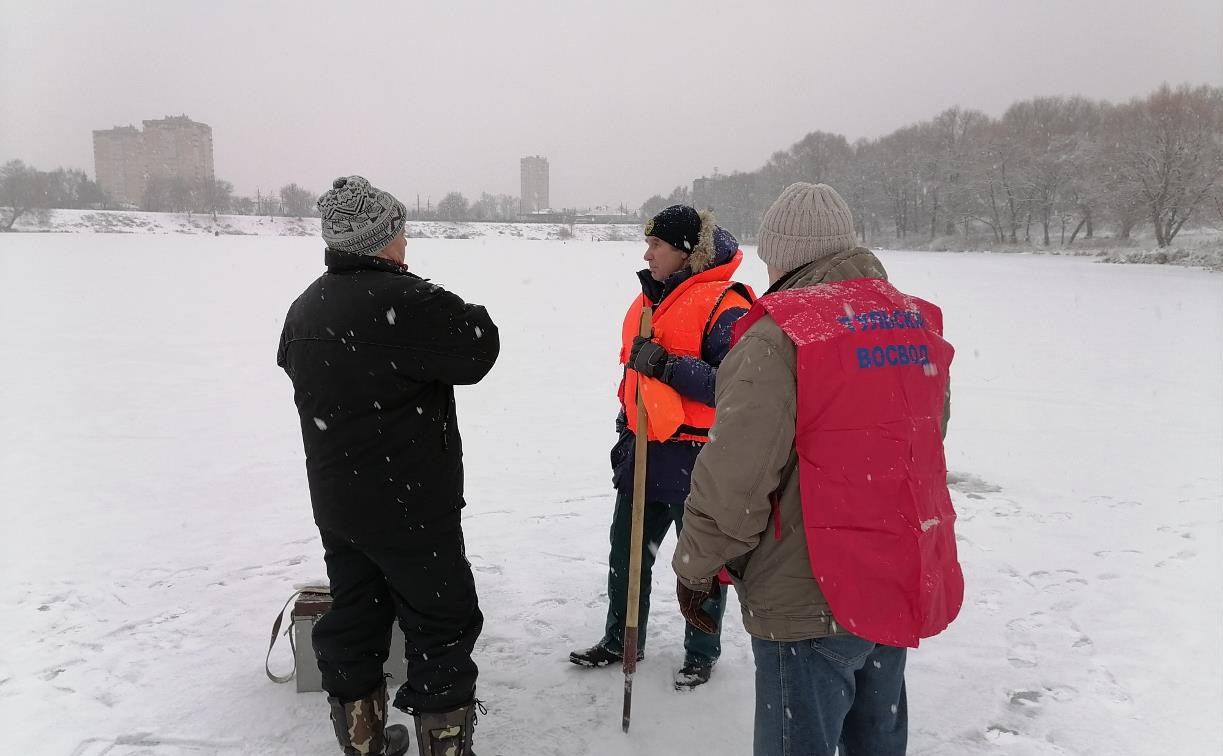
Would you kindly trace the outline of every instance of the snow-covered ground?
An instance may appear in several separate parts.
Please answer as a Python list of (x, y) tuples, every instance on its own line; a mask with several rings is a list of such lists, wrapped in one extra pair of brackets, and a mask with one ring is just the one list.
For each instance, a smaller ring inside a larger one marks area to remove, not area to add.
[[(25, 232), (293, 236), (317, 236), (319, 220), (314, 218), (220, 215), (214, 220), (209, 214), (159, 213), (136, 211), (100, 211), (63, 209), (25, 215), (16, 223), (15, 230)], [(1223, 271), (1223, 231), (1208, 225), (1183, 231), (1170, 248), (1158, 249), (1153, 238), (1139, 237), (1124, 242), (1104, 237), (1079, 241), (1078, 246), (996, 245), (982, 238), (942, 237), (913, 248), (938, 251), (990, 251), (1009, 254), (1026, 253), (1091, 257), (1110, 263), (1174, 265)], [(407, 234), (414, 238), (443, 239), (500, 239), (598, 241), (635, 241), (641, 237), (638, 224), (576, 224), (485, 222), (410, 221)], [(904, 245), (905, 241), (888, 241), (886, 247)]]
[[(137, 211), (104, 211), (60, 209), (23, 215), (13, 229), (20, 232), (226, 235), (289, 236), (318, 236), (318, 218), (273, 217), (244, 215), (220, 215), (214, 220), (211, 214), (162, 213)], [(636, 224), (579, 224), (484, 222), (412, 221), (408, 224), (408, 235), (415, 238), (450, 239), (467, 239), (507, 237), (516, 239), (537, 240), (618, 241), (639, 239), (641, 227)]]
[[(288, 380), (273, 363), (281, 321), (289, 302), (321, 271), (321, 245), (306, 237), (0, 234), (0, 505), (5, 535), (0, 553), (0, 720), (4, 753), (133, 756), (336, 753), (323, 696), (269, 683), (261, 669), (271, 620), (294, 586), (325, 575), (307, 498), (301, 443)], [(957, 354), (948, 454), (968, 596), (959, 621), (910, 656), (911, 754), (1207, 754), (1223, 750), (1218, 718), (1223, 708), (1223, 391), (1223, 278), (1203, 271), (1147, 266), (1102, 266), (1080, 259), (1038, 256), (886, 252), (882, 256), (899, 287), (941, 303)], [(611, 495), (606, 453), (613, 439), (618, 323), (634, 289), (640, 243), (413, 240), (408, 249), (413, 268), (488, 308), (502, 328), (503, 357), (485, 383), (458, 391), (468, 466), (467, 539), (487, 621), (477, 652), (487, 713), (477, 731), (479, 753), (507, 756), (750, 753), (753, 665), (736, 604), (728, 611), (724, 655), (709, 686), (684, 695), (670, 689), (683, 649), (668, 564), (673, 538), (661, 549), (647, 657), (636, 678), (632, 733), (620, 733), (621, 678), (617, 669), (581, 670), (566, 662), (568, 650), (597, 641), (602, 625)], [(763, 289), (764, 271), (750, 252), (742, 277)], [(280, 648), (274, 666), (288, 668), (288, 648)]]

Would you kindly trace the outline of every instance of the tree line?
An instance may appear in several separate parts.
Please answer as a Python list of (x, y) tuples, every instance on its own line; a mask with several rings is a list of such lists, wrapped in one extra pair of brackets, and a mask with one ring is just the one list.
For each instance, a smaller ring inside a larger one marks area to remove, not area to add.
[[(284, 185), (278, 192), (250, 197), (234, 195), (232, 183), (214, 177), (195, 181), (174, 177), (153, 176), (146, 179), (145, 190), (137, 209), (152, 212), (223, 214), (305, 217), (317, 215), (315, 204), (318, 194), (295, 183)], [(124, 209), (81, 170), (60, 168), (53, 171), (43, 171), (14, 159), (0, 167), (0, 231), (9, 231), (19, 218), (28, 214), (43, 215), (50, 209)], [(461, 192), (451, 192), (435, 205), (430, 201), (407, 208), (411, 220), (480, 221), (513, 221), (519, 217), (519, 200), (514, 195), (482, 193), (476, 201), (469, 201)]]
[(475, 221), (492, 221), (505, 222), (517, 220), (519, 215), (519, 199), (514, 195), (482, 193), (479, 199), (470, 202), (461, 192), (453, 191), (447, 193), (435, 206), (428, 200), (425, 206), (408, 207), (408, 216), (410, 220)]
[(149, 177), (140, 208), (152, 212), (174, 212), (224, 214), (304, 217), (317, 215), (315, 204), (318, 195), (312, 191), (293, 183), (282, 186), (278, 192), (266, 194), (259, 192), (255, 197), (235, 196), (231, 182), (213, 178), (207, 178), (193, 182), (179, 178)]
[[(315, 215), (316, 193), (293, 183), (282, 186), (278, 192), (247, 197), (234, 195), (232, 183), (213, 177), (192, 181), (181, 178), (152, 176), (147, 179), (144, 193), (138, 208), (150, 212), (210, 213), (214, 218), (219, 214), (257, 215), (303, 217)], [(119, 205), (81, 170), (60, 168), (52, 171), (42, 171), (19, 160), (12, 160), (0, 166), (0, 231), (9, 231), (20, 217), (27, 215), (44, 216), (51, 209), (120, 209)]]
[(878, 139), (849, 143), (843, 136), (819, 131), (810, 133), (787, 150), (776, 152), (756, 171), (711, 176), (647, 200), (640, 212), (647, 218), (670, 203), (684, 202), (714, 209), (721, 224), (750, 239), (757, 231), (762, 215), (784, 187), (795, 181), (823, 182), (835, 187), (851, 206), (862, 242), (930, 242), (949, 235), (1001, 244), (1026, 242), (1073, 244), (1076, 239), (1093, 237), (1103, 226), (1122, 239), (1141, 229), (1150, 229), (1159, 247), (1168, 247), (1187, 224), (1223, 221), (1223, 88), (1164, 85), (1146, 97), (1118, 105), (1079, 97), (1041, 97), (1015, 103), (999, 119), (957, 107)]

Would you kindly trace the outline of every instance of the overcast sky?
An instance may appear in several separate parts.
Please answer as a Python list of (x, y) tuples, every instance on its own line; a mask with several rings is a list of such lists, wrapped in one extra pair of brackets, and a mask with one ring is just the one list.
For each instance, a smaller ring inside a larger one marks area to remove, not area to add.
[(18, 158), (46, 170), (60, 165), (93, 171), (91, 130), (183, 113), (213, 128), (217, 174), (244, 194), (295, 182), (320, 192), (336, 174), (360, 173), (409, 202), (458, 190), (475, 199), (481, 191), (518, 195), (518, 158), (537, 153), (550, 158), (552, 205), (640, 204), (645, 198), (714, 171), (752, 170), (814, 129), (874, 138), (958, 104), (997, 116), (1013, 101), (1037, 95), (1074, 94), (1116, 101), (1146, 94), (1163, 82), (1223, 85), (1222, 0), (818, 0), (560, 1), (313, 2), (0, 0), (0, 161)]

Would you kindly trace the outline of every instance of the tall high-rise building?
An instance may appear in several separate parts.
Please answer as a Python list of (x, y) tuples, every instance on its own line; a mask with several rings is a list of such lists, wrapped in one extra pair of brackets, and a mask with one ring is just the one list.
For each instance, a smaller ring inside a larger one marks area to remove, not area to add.
[(144, 157), (147, 177), (180, 178), (192, 183), (214, 176), (212, 132), (208, 125), (196, 122), (184, 115), (158, 120), (143, 120)]
[(133, 126), (93, 131), (93, 140), (96, 181), (103, 191), (116, 203), (137, 205), (141, 202), (145, 188), (142, 133)]
[(524, 214), (541, 211), (550, 208), (549, 193), (549, 169), (548, 160), (541, 156), (528, 156), (520, 159), (520, 212)]
[(95, 173), (99, 185), (116, 203), (141, 204), (149, 178), (181, 179), (193, 185), (215, 176), (211, 127), (182, 115), (143, 121), (143, 132), (132, 126), (93, 131), (94, 145)]
[(713, 199), (711, 189), (711, 180), (706, 177), (693, 179), (691, 194), (691, 206), (700, 210), (707, 209), (712, 207)]

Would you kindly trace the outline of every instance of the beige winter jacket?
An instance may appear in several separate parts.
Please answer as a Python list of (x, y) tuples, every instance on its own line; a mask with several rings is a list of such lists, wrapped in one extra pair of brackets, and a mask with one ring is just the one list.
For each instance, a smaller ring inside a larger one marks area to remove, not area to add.
[[(742, 608), (744, 626), (751, 635), (767, 640), (790, 641), (826, 636), (838, 631), (810, 566), (804, 529), (795, 452), (796, 393), (796, 347), (771, 317), (766, 315), (748, 330), (721, 364), (716, 383), (717, 418), (708, 442), (696, 461), (673, 566), (681, 581), (693, 589), (708, 590), (712, 579), (725, 564), (732, 575)], [(888, 278), (880, 261), (866, 248), (858, 248), (813, 262), (793, 273), (779, 289), (799, 288), (863, 277)], [(769, 495), (780, 488), (781, 535), (777, 539)]]

